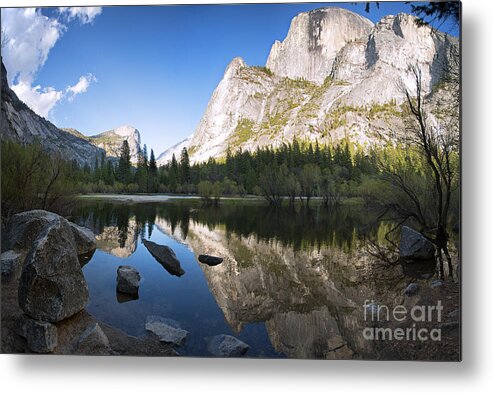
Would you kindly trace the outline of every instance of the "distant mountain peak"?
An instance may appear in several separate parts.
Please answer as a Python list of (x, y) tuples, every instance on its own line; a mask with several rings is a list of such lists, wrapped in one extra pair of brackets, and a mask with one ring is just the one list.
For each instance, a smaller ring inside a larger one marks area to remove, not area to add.
[(129, 125), (124, 125), (114, 129), (89, 137), (95, 145), (105, 150), (108, 157), (109, 156), (118, 157), (120, 153), (120, 150), (124, 140), (127, 140), (130, 150), (131, 162), (135, 165), (138, 161), (138, 155), (141, 149), (141, 137), (138, 129)]
[(130, 125), (123, 125), (121, 126), (116, 128), (112, 130), (111, 131), (118, 135), (119, 135), (123, 137), (130, 137), (134, 135), (135, 133), (139, 133), (139, 131), (134, 127)]

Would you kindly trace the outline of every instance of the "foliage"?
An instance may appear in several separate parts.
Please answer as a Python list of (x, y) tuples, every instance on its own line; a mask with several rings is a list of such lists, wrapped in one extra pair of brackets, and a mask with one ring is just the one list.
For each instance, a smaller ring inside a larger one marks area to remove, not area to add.
[(22, 211), (38, 208), (53, 211), (60, 214), (68, 214), (72, 204), (71, 196), (73, 192), (71, 185), (74, 178), (74, 168), (72, 163), (62, 160), (61, 155), (44, 152), (38, 143), (24, 146), (14, 142), (5, 140), (1, 147), (2, 174), (1, 179), (2, 195), (2, 218), (6, 219), (12, 214)]
[(264, 66), (253, 66), (254, 69), (262, 72), (271, 77), (273, 76), (273, 73), (268, 67)]
[(118, 179), (122, 184), (128, 185), (131, 181), (131, 169), (130, 150), (129, 145), (127, 140), (124, 140), (121, 147), (118, 168)]

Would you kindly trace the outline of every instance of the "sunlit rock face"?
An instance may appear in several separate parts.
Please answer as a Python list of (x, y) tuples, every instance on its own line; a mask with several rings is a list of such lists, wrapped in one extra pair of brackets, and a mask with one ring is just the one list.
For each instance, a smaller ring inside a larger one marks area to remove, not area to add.
[(119, 228), (116, 226), (108, 226), (104, 227), (103, 231), (96, 235), (97, 248), (105, 252), (120, 258), (127, 258), (136, 251), (139, 232), (135, 219), (130, 219), (128, 222), (128, 227), (124, 228)]
[(175, 155), (176, 160), (179, 160), (180, 155), (183, 148), (188, 146), (191, 138), (191, 136), (181, 141), (167, 149), (158, 156), (156, 160), (158, 166), (162, 166), (172, 160), (172, 156)]
[(321, 84), (330, 73), (337, 53), (347, 44), (352, 41), (368, 35), (373, 26), (371, 21), (350, 11), (333, 7), (327, 7), (300, 14), (293, 19), (287, 36), (283, 42), (276, 41), (272, 47), (267, 61), (266, 66), (279, 76), (293, 79), (302, 78)]
[[(227, 67), (222, 79), (214, 91), (203, 116), (193, 135), (177, 145), (181, 149), (187, 147), (192, 162), (204, 162), (210, 157), (224, 157), (228, 148), (233, 152), (240, 150), (252, 151), (265, 146), (278, 147), (284, 143), (291, 143), (294, 138), (324, 143), (337, 141), (347, 137), (363, 145), (379, 143), (381, 136), (404, 130), (401, 105), (405, 98), (405, 89), (415, 92), (415, 82), (408, 66), (417, 66), (422, 74), (424, 94), (429, 93), (434, 86), (438, 86), (445, 70), (449, 65), (451, 48), (458, 48), (458, 40), (440, 32), (434, 32), (427, 26), (417, 26), (415, 17), (404, 14), (386, 16), (375, 25), (365, 18), (351, 12), (334, 7), (328, 7), (297, 15), (293, 20), (286, 38), (282, 42), (276, 41), (273, 45), (265, 68), (249, 66), (238, 56)], [(161, 155), (160, 166), (169, 161), (175, 149), (171, 148)]]
[(66, 160), (74, 160), (81, 165), (87, 164), (92, 165), (97, 157), (99, 158), (104, 151), (81, 137), (64, 131), (58, 128), (48, 120), (38, 115), (19, 99), (15, 93), (10, 88), (8, 84), (7, 72), (2, 61), (1, 68), (2, 79), (1, 82), (1, 129), (0, 129), (2, 140), (12, 140), (22, 144), (31, 144), (35, 142), (40, 143), (44, 150), (52, 153), (59, 154)]
[(222, 155), (229, 144), (232, 137), (232, 133), (239, 123), (251, 121), (259, 122), (267, 109), (265, 98), (274, 89), (275, 81), (272, 77), (260, 70), (248, 67), (242, 58), (238, 57), (233, 59), (226, 69), (223, 78), (215, 90), (208, 104), (207, 109), (189, 143), (190, 154), (192, 161), (205, 161), (209, 156), (217, 157)]
[(135, 164), (138, 162), (138, 155), (141, 149), (141, 139), (139, 131), (134, 126), (124, 125), (88, 138), (97, 146), (105, 150), (107, 155), (113, 157), (118, 157), (120, 154), (122, 145), (124, 140), (128, 141), (130, 152), (131, 162)]
[(301, 358), (334, 358), (341, 359), (375, 357), (372, 344), (362, 337), (363, 316), (362, 307), (366, 298), (371, 299), (376, 292), (374, 283), (365, 272), (369, 257), (363, 250), (345, 251), (341, 248), (327, 245), (320, 248), (295, 251), (290, 247), (275, 240), (267, 241), (257, 239), (254, 235), (242, 237), (218, 227), (213, 228), (191, 220), (184, 238), (184, 231), (178, 227), (174, 228), (166, 220), (158, 218), (155, 223), (157, 229), (188, 245), (197, 257), (202, 253), (219, 256), (225, 260), (222, 264), (212, 267), (200, 264), (212, 292), (228, 323), (234, 331), (240, 332), (246, 323), (264, 322), (274, 348), (290, 357)]
[(429, 93), (434, 85), (441, 80), (449, 61), (450, 46), (458, 45), (457, 39), (439, 32), (433, 32), (428, 26), (417, 26), (415, 17), (402, 13), (395, 16), (387, 16), (377, 23), (365, 40), (357, 40), (343, 48), (338, 54), (332, 72), (334, 78), (350, 82), (353, 86), (341, 102), (345, 104), (358, 105), (375, 103), (386, 103), (394, 99), (398, 104), (404, 100), (404, 93), (406, 89), (414, 94), (416, 84), (414, 74), (410, 71), (410, 66), (416, 67), (421, 71), (424, 93)]

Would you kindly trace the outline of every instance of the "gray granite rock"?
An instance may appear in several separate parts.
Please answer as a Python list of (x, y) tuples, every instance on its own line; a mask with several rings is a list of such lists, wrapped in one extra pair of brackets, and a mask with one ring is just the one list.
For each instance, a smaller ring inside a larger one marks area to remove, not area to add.
[(74, 238), (77, 247), (77, 251), (78, 255), (82, 255), (92, 253), (96, 248), (96, 239), (94, 233), (89, 229), (75, 224), (71, 222), (69, 222)]
[(19, 213), (12, 216), (8, 221), (5, 230), (2, 231), (2, 250), (28, 251), (41, 232), (47, 225), (59, 220), (62, 218), (58, 215), (44, 210), (31, 210), (25, 212)]
[(250, 346), (242, 341), (232, 336), (222, 334), (224, 335), (218, 335), (211, 338), (208, 343), (208, 348), (209, 352), (215, 356), (220, 357), (237, 357), (242, 356), (249, 350)]
[(145, 327), (145, 329), (153, 333), (159, 337), (160, 341), (173, 344), (179, 346), (185, 344), (191, 334), (187, 331), (181, 328), (178, 322), (171, 319), (158, 316), (152, 315), (147, 317)]
[(78, 260), (76, 247), (71, 228), (66, 219), (58, 219), (47, 222), (34, 242), (26, 258), (20, 279), (18, 293), (19, 305), (26, 314), (34, 319), (52, 322), (56, 322), (71, 316), (85, 308), (88, 302), (88, 288)]
[(162, 245), (157, 244), (153, 242), (144, 239), (143, 243), (148, 250), (151, 254), (170, 274), (175, 275), (179, 277), (185, 273), (181, 266), (179, 261), (176, 256), (174, 252), (170, 247)]
[(107, 355), (111, 353), (111, 347), (108, 339), (106, 335), (97, 322), (91, 326), (86, 329), (81, 335), (78, 340), (77, 347), (77, 353), (87, 355)]
[(24, 212), (13, 215), (9, 220), (5, 229), (2, 234), (2, 250), (12, 250), (20, 252), (27, 252), (43, 230), (48, 225), (58, 221), (64, 221), (69, 225), (76, 245), (77, 255), (86, 254), (96, 249), (96, 240), (94, 234), (88, 229), (77, 225), (54, 213), (38, 209)]
[(31, 351), (38, 353), (51, 353), (56, 347), (58, 338), (56, 326), (48, 322), (45, 322), (32, 319), (25, 315), (21, 315), (16, 321), (16, 329), (17, 333), (26, 339), (28, 347)]
[(117, 291), (121, 292), (126, 294), (133, 295), (137, 294), (139, 289), (141, 278), (140, 273), (134, 268), (130, 266), (123, 265), (118, 267), (117, 272)]
[(20, 274), (22, 270), (22, 266), (24, 255), (19, 252), (9, 250), (1, 254), (1, 281), (5, 283), (15, 279), (19, 278)]
[(400, 256), (405, 259), (412, 260), (432, 259), (435, 254), (435, 248), (433, 244), (421, 234), (413, 229), (407, 226), (403, 226), (401, 232), (401, 238), (399, 248)]

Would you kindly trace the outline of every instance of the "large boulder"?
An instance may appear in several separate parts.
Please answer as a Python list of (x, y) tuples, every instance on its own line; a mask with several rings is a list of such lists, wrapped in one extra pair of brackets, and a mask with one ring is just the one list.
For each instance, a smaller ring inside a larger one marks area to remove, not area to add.
[[(26, 314), (35, 319), (44, 321), (57, 322), (73, 315), (85, 308), (89, 300), (88, 288), (77, 257), (77, 250), (72, 229), (67, 220), (58, 216), (58, 219), (47, 221), (32, 245), (31, 249), (27, 255), (20, 279), (18, 293), (19, 305)], [(21, 244), (28, 236), (15, 236), (15, 244)], [(33, 233), (32, 229), (23, 233)]]
[(106, 335), (97, 322), (86, 329), (81, 335), (78, 340), (77, 347), (77, 353), (85, 355), (107, 355), (111, 353), (111, 347), (108, 339)]
[(118, 267), (117, 272), (117, 291), (120, 292), (131, 295), (135, 295), (138, 293), (141, 277), (138, 271), (134, 268), (130, 266), (123, 265)]
[(18, 278), (21, 272), (24, 255), (20, 253), (13, 250), (9, 250), (1, 254), (1, 281), (5, 283)]
[(160, 316), (151, 315), (147, 317), (145, 327), (145, 329), (153, 333), (159, 337), (160, 341), (173, 344), (177, 346), (183, 345), (187, 340), (190, 335), (189, 332), (181, 328), (178, 322), (168, 318), (164, 318)]
[(5, 229), (2, 234), (2, 250), (28, 251), (43, 229), (48, 225), (61, 220), (66, 221), (69, 226), (74, 238), (78, 255), (88, 254), (96, 249), (96, 240), (94, 235), (89, 229), (81, 227), (68, 221), (64, 218), (54, 213), (43, 210), (32, 210), (16, 214), (10, 218)]
[(26, 339), (28, 348), (32, 351), (38, 353), (50, 353), (57, 347), (58, 337), (56, 326), (48, 322), (38, 321), (30, 318), (25, 315), (21, 315), (16, 321), (17, 333)]
[(2, 234), (2, 250), (29, 250), (34, 241), (36, 240), (40, 233), (47, 225), (59, 220), (61, 218), (57, 214), (42, 210), (32, 210), (13, 215), (9, 220), (5, 229)]
[(236, 357), (243, 356), (248, 350), (250, 348), (249, 345), (238, 339), (232, 336), (223, 334), (212, 337), (209, 341), (208, 346), (209, 352), (215, 356), (220, 357)]
[(96, 248), (96, 239), (94, 233), (90, 229), (82, 227), (71, 222), (69, 222), (74, 238), (77, 248), (77, 252), (79, 256), (82, 255), (91, 254)]
[(170, 274), (178, 276), (182, 276), (185, 272), (181, 267), (180, 263), (175, 254), (173, 250), (169, 247), (163, 245), (159, 245), (153, 242), (144, 239), (143, 243), (150, 253)]
[(418, 232), (407, 226), (403, 226), (401, 232), (401, 238), (399, 247), (400, 255), (403, 258), (407, 260), (426, 260), (434, 258), (435, 252), (435, 246), (428, 239)]

